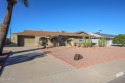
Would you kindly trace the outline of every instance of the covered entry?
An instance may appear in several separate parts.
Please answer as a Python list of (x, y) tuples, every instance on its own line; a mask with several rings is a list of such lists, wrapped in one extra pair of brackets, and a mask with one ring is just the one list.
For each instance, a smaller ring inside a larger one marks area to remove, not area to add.
[(43, 37), (42, 36), (39, 40), (41, 46), (45, 46), (49, 43), (48, 42), (47, 38)]
[(67, 39), (65, 38), (61, 38), (59, 43), (61, 47), (62, 46), (66, 46), (67, 42)]
[(54, 38), (51, 39), (51, 41), (53, 44), (53, 46), (58, 46), (58, 39), (54, 37)]

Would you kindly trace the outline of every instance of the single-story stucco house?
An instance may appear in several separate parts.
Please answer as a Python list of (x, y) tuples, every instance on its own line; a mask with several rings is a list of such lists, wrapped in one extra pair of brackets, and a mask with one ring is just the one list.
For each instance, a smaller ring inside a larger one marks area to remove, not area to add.
[(98, 46), (98, 41), (100, 37), (105, 37), (106, 41), (106, 45), (109, 46), (111, 46), (113, 44), (112, 40), (116, 35), (109, 34), (99, 33), (101, 32), (97, 32), (95, 33), (90, 33), (88, 34), (93, 35), (92, 39), (92, 43), (96, 43)]
[(24, 30), (23, 32), (15, 33), (11, 34), (11, 44), (15, 45), (16, 46), (41, 46), (45, 45), (50, 46), (61, 46), (72, 45), (70, 46), (78, 45), (79, 41), (79, 39), (82, 37), (86, 37), (87, 39), (90, 35), (83, 33), (75, 33), (59, 32), (54, 32), (42, 31), (38, 31)]

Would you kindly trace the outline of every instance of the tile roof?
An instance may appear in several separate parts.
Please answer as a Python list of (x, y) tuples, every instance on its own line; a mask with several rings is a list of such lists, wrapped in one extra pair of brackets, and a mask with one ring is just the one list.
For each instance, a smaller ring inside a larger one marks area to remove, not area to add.
[(25, 30), (22, 32), (16, 33), (14, 34), (21, 35), (34, 36), (76, 36), (77, 37), (84, 36), (88, 37), (86, 36), (91, 36), (83, 33), (80, 34), (74, 33), (60, 32), (54, 32), (40, 31), (33, 31), (29, 30)]

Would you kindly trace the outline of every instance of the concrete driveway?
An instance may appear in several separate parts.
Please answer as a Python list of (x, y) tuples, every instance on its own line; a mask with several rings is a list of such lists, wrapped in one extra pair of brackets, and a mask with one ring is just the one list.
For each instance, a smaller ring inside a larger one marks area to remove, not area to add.
[(125, 70), (125, 65), (124, 67), (125, 61), (125, 59), (114, 61), (96, 65), (85, 67), (79, 68), (77, 69), (69, 65), (68, 65), (61, 61), (57, 59), (50, 56), (43, 55), (41, 49), (39, 49), (31, 47), (15, 47), (11, 48), (6, 48), (4, 49), (9, 49), (13, 51), (12, 55), (9, 58), (6, 62), (6, 64), (3, 72), (1, 77), (0, 78), (0, 83), (106, 83), (116, 78), (118, 78), (124, 74)]

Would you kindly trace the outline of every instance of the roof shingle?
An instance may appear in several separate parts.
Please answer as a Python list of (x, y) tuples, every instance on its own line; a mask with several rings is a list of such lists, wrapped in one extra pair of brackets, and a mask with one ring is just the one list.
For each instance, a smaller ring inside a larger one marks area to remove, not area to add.
[(83, 33), (80, 34), (74, 33), (60, 32), (54, 32), (40, 31), (34, 31), (28, 30), (24, 30), (24, 32), (15, 33), (18, 35), (22, 35), (33, 36), (77, 36), (75, 37), (85, 36), (88, 37), (86, 36), (91, 36)]

